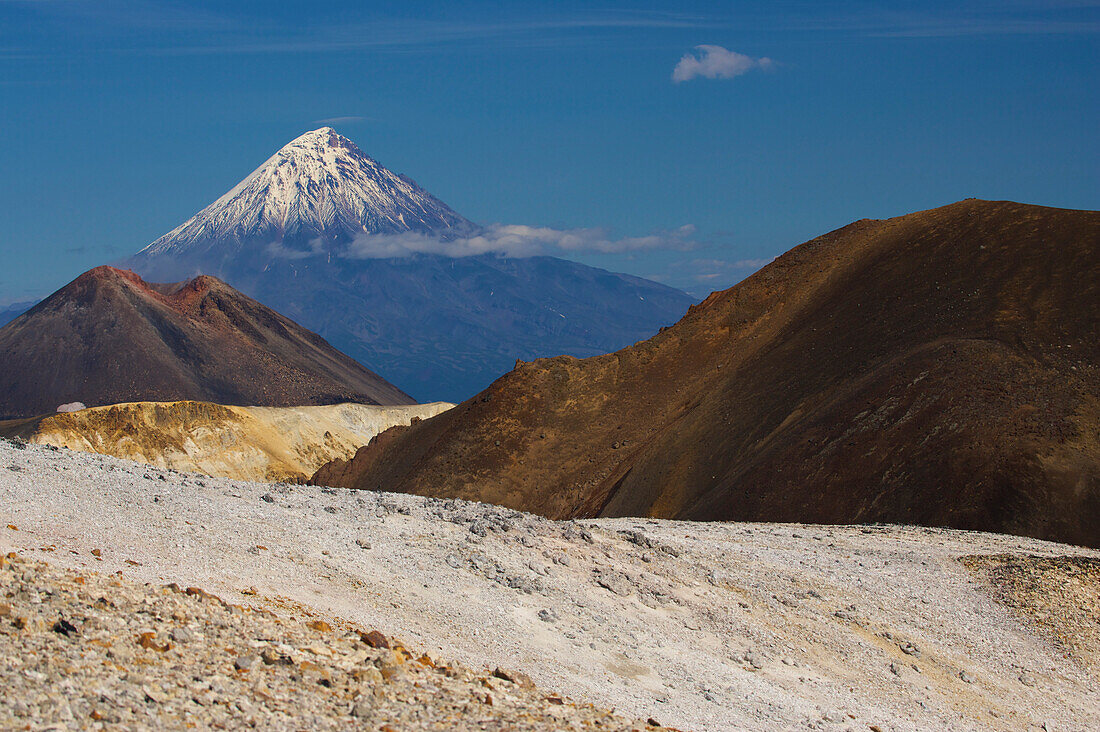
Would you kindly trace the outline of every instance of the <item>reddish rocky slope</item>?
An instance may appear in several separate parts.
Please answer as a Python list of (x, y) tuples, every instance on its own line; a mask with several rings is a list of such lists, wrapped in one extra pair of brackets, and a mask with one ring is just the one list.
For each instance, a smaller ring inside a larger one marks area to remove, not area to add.
[(371, 404), (407, 404), (411, 398), (314, 334), (214, 278), (203, 276), (179, 285), (148, 284), (132, 272), (100, 266), (84, 274), (0, 330), (0, 350), (5, 360), (0, 382), (0, 416), (15, 417), (53, 412), (59, 404), (76, 401), (92, 406), (122, 402), (191, 400), (254, 406), (296, 406), (350, 401)]

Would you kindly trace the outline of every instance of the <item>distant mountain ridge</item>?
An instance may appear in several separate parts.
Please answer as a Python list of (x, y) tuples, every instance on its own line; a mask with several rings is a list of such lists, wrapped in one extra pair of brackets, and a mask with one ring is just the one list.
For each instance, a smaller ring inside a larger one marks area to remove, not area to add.
[(0, 329), (0, 350), (4, 355), (4, 370), (0, 380), (0, 416), (26, 417), (53, 412), (61, 404), (77, 402), (94, 407), (123, 402), (193, 400), (245, 406), (298, 406), (352, 402), (389, 405), (413, 403), (412, 398), (328, 344), (322, 338), (210, 276), (202, 276), (180, 284), (149, 284), (132, 272), (105, 266), (91, 269)]
[(396, 236), (412, 233), (446, 241), (477, 234), (479, 228), (404, 176), (386, 169), (327, 126), (296, 138), (226, 194), (122, 264), (152, 280), (172, 281), (203, 274), (214, 275), (319, 333), (331, 343), (421, 400), (457, 401), (479, 391), (519, 360), (561, 354), (588, 356), (611, 351), (647, 337), (678, 319), (693, 301), (687, 294), (648, 280), (613, 273), (553, 257), (510, 258), (492, 254), (455, 258), (430, 253), (388, 258), (358, 258), (348, 247), (361, 236)]
[(10, 304), (5, 306), (0, 306), (0, 327), (1, 327), (31, 308), (38, 301), (25, 301)]
[(916, 524), (1013, 533), (1100, 548), (1100, 212), (1057, 209), (1008, 202), (968, 201), (885, 220), (862, 220), (797, 246), (734, 288), (713, 294), (672, 327), (628, 349), (588, 359), (554, 358), (521, 364), (482, 393), (433, 419), (383, 433), (348, 462), (337, 461), (316, 473), (314, 483), (491, 502), (552, 517), (633, 516), (708, 520)]

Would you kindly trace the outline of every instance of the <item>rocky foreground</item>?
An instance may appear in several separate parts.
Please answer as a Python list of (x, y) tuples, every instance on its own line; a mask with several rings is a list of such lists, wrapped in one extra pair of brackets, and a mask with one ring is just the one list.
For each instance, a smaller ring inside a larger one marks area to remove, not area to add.
[(306, 609), (287, 604), (241, 607), (195, 587), (141, 585), (115, 576), (59, 570), (43, 562), (25, 560), (14, 552), (0, 559), (0, 655), (6, 662), (0, 673), (5, 698), (0, 705), (0, 729), (81, 728), (229, 729), (482, 729), (537, 730), (584, 729), (618, 730), (647, 728), (584, 705), (579, 707), (537, 689), (525, 674), (501, 669), (480, 673), (412, 651), (377, 631), (366, 631), (345, 623), (335, 628)]
[[(0, 549), (23, 557), (4, 569), (3, 657), (18, 659), (4, 675), (0, 727), (14, 719), (37, 729), (56, 719), (76, 727), (111, 721), (150, 726), (178, 719), (237, 726), (302, 727), (360, 724), (370, 729), (454, 726), (620, 725), (641, 718), (684, 729), (1081, 730), (1100, 728), (1100, 671), (1095, 654), (1100, 590), (1100, 552), (1018, 537), (909, 527), (772, 524), (706, 524), (628, 519), (558, 522), (482, 504), (282, 484), (253, 484), (166, 471), (97, 455), (0, 442)], [(363, 638), (371, 629), (404, 641), (388, 655)], [(528, 688), (521, 673), (562, 697)], [(585, 704), (622, 714), (613, 718)], [(150, 717), (166, 708), (176, 716)]]

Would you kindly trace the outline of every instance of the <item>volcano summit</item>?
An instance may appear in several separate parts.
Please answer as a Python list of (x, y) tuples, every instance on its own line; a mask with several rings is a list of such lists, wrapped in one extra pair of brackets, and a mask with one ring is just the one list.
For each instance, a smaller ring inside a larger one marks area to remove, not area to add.
[(306, 133), (287, 144), (239, 184), (183, 224), (156, 240), (141, 252), (145, 255), (231, 257), (260, 242), (287, 244), (294, 242), (332, 245), (346, 242), (361, 234), (395, 234), (409, 231), (447, 236), (474, 232), (475, 226), (405, 176), (394, 174), (363, 153), (355, 144), (328, 126)]

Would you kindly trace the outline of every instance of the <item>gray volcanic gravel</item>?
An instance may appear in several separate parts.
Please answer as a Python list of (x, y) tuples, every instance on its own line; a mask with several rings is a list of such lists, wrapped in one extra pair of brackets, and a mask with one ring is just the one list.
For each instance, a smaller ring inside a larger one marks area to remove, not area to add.
[(382, 633), (312, 619), (308, 610), (292, 605), (265, 602), (272, 607), (241, 607), (195, 587), (141, 585), (113, 575), (82, 574), (23, 559), (13, 551), (0, 559), (0, 657), (7, 662), (0, 666), (0, 729), (66, 729), (70, 727), (140, 729), (250, 728), (267, 730), (328, 729), (473, 730), (640, 730), (648, 728), (643, 720), (635, 724), (591, 707), (568, 704), (559, 696), (539, 691), (526, 676), (503, 668), (475, 673), (454, 663), (416, 654)]
[(202, 587), (236, 604), (297, 603), (327, 618), (378, 629), (430, 654), (476, 668), (508, 667), (529, 674), (539, 686), (623, 715), (692, 730), (830, 729), (1081, 730), (1100, 728), (1100, 674), (1068, 653), (1044, 627), (994, 599), (987, 582), (965, 568), (959, 557), (1012, 554), (1046, 557), (1100, 557), (1100, 552), (1017, 537), (912, 527), (694, 523), (633, 519), (556, 522), (491, 506), (402, 495), (277, 484), (253, 484), (166, 471), (102, 456), (0, 442), (0, 548), (81, 572), (115, 573), (140, 582)]

